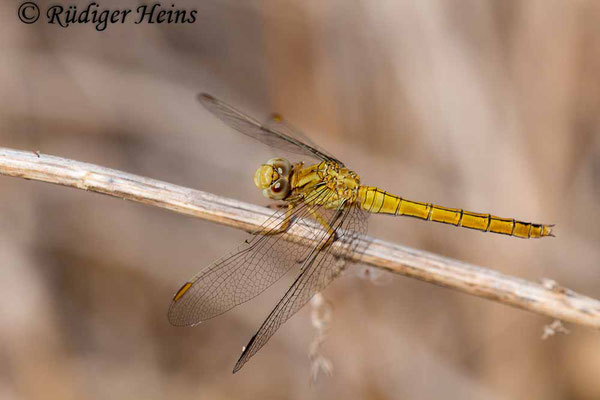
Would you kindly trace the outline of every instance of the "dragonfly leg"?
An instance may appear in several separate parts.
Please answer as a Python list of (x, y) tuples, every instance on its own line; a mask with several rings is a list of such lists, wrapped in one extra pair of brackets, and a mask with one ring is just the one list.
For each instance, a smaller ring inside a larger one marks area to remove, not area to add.
[[(328, 236), (327, 240), (319, 245), (319, 246), (316, 250), (317, 253), (327, 248), (337, 240), (337, 234), (326, 219), (322, 216), (319, 212), (310, 207), (309, 212), (316, 221), (320, 223), (327, 232)], [(296, 261), (300, 264), (304, 263), (304, 262), (308, 256)]]
[(289, 203), (288, 205), (279, 203), (271, 203), (266, 206), (267, 208), (275, 210), (284, 208), (289, 207)]
[(284, 218), (282, 222), (279, 226), (272, 229), (263, 229), (250, 232), (251, 234), (256, 235), (276, 235), (285, 232), (289, 227), (291, 223), (294, 208), (296, 204), (289, 202), (287, 208)]

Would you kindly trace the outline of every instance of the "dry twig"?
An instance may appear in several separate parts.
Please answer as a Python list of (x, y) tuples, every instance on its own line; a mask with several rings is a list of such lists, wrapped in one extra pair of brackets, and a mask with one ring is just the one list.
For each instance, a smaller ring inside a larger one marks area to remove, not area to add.
[[(203, 192), (90, 164), (33, 152), (22, 151), (0, 148), (0, 174), (53, 183), (105, 194), (159, 207), (248, 231), (255, 231), (273, 211), (269, 209)], [(531, 282), (494, 271), (412, 248), (375, 239), (368, 238), (370, 245), (364, 254), (354, 254), (352, 260), (369, 264), (393, 272), (503, 303), (557, 319), (600, 329), (600, 301), (576, 293), (566, 288), (559, 291)], [(298, 240), (298, 235), (305, 230), (292, 229), (285, 234), (287, 240)]]

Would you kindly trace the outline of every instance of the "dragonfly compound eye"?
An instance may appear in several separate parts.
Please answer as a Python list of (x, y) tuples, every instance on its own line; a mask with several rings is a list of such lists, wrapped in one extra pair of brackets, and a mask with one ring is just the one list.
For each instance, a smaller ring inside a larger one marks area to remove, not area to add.
[(272, 165), (275, 170), (282, 177), (290, 178), (289, 177), (289, 176), (291, 172), (291, 165), (289, 161), (283, 158), (273, 158), (267, 162), (268, 165)]
[(281, 200), (285, 199), (288, 195), (290, 191), (290, 185), (287, 179), (282, 177), (277, 180), (267, 189), (263, 190), (263, 194), (269, 198), (276, 200)]

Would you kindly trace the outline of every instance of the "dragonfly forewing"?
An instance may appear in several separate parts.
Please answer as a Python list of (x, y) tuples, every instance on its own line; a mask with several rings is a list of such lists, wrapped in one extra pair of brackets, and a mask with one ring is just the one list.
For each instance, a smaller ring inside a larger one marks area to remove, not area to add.
[(266, 129), (284, 134), (297, 140), (305, 145), (309, 145), (310, 147), (324, 155), (330, 160), (334, 161), (341, 166), (345, 165), (341, 161), (332, 156), (331, 153), (319, 146), (315, 143), (299, 129), (293, 126), (278, 113), (275, 113), (270, 115), (266, 122), (263, 125)]
[[(367, 213), (356, 207), (345, 207), (331, 214), (327, 221), (332, 229), (331, 233), (324, 231), (318, 243), (312, 248), (308, 258), (304, 261), (299, 274), (294, 282), (283, 297), (272, 311), (245, 348), (235, 366), (233, 372), (237, 372), (244, 364), (264, 346), (277, 329), (300, 309), (317, 293), (321, 291), (338, 276), (347, 264), (347, 258), (354, 252), (363, 252), (368, 244), (364, 239), (367, 227)], [(330, 245), (325, 245), (333, 235), (335, 241)]]
[[(168, 318), (171, 324), (178, 326), (190, 326), (217, 316), (238, 305), (254, 298), (276, 282), (294, 266), (299, 267), (309, 256), (313, 245), (321, 240), (322, 230), (312, 228), (311, 224), (297, 223), (319, 212), (320, 207), (302, 201), (295, 205), (290, 216), (280, 211), (273, 214), (252, 237), (231, 253), (217, 260), (183, 285), (175, 295), (168, 312)], [(280, 231), (280, 227), (285, 225), (286, 221), (293, 225), (296, 238), (294, 242), (283, 240), (284, 231)], [(327, 195), (325, 190), (315, 190), (306, 200), (311, 200)]]
[(197, 98), (203, 106), (221, 120), (234, 129), (267, 145), (296, 154), (307, 155), (314, 158), (325, 161), (332, 160), (329, 156), (318, 149), (311, 146), (292, 136), (278, 130), (274, 126), (268, 127), (249, 116), (210, 95), (202, 93)]

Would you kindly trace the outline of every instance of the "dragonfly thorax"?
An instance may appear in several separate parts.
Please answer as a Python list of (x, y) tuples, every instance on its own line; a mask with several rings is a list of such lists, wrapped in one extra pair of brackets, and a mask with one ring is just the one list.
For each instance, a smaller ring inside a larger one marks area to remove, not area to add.
[(325, 186), (337, 196), (340, 200), (344, 200), (352, 202), (356, 200), (359, 187), (360, 187), (360, 177), (354, 172), (334, 162), (326, 162), (323, 174), (323, 181), (325, 182)]

